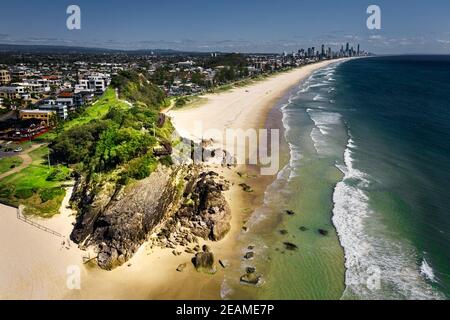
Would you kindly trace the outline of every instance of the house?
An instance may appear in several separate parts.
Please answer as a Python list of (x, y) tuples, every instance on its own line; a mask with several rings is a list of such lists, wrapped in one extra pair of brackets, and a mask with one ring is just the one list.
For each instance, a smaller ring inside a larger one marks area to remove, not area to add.
[(11, 78), (10, 74), (8, 70), (0, 70), (0, 85), (7, 85), (11, 82)]
[(27, 73), (22, 67), (21, 69), (13, 70), (12, 74), (12, 78), (14, 79), (18, 79), (21, 80), (27, 77)]
[(24, 82), (15, 82), (17, 83), (13, 83), (12, 86), (19, 87), (23, 87), (26, 92), (31, 93), (40, 93), (45, 92), (44, 88), (41, 84)]
[(105, 92), (111, 81), (110, 75), (99, 73), (98, 74), (94, 74), (84, 77), (79, 80), (78, 84), (75, 85), (75, 93), (87, 92), (99, 94), (103, 94)]
[(63, 120), (67, 119), (68, 115), (68, 107), (65, 105), (60, 105), (49, 104), (45, 105), (41, 105), (37, 108), (40, 110), (45, 111), (51, 111), (55, 112), (58, 117)]
[(55, 104), (60, 105), (64, 105), (68, 107), (73, 107), (74, 105), (74, 94), (70, 92), (63, 92), (59, 94), (55, 102)]
[(19, 118), (22, 120), (28, 120), (32, 119), (41, 120), (45, 122), (48, 127), (49, 127), (51, 118), (56, 114), (54, 111), (42, 110), (20, 110), (19, 113)]
[(2, 86), (4, 87), (0, 87), (0, 98), (9, 99), (11, 100), (20, 98), (20, 95), (25, 93), (25, 91), (24, 87), (16, 86), (17, 87), (9, 86)]

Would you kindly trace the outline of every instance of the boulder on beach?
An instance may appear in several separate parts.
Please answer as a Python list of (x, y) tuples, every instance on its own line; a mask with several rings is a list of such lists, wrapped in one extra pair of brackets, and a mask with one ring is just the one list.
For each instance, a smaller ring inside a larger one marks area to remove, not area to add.
[(248, 185), (244, 183), (242, 183), (238, 185), (242, 188), (242, 189), (244, 192), (251, 193), (254, 191), (251, 186)]
[(247, 252), (244, 256), (245, 259), (249, 260), (253, 258), (254, 258), (254, 252), (250, 251), (251, 252)]
[(246, 268), (246, 272), (249, 274), (250, 273), (255, 273), (256, 272), (256, 268), (254, 267), (250, 267), (252, 266)]
[(204, 251), (196, 254), (192, 261), (197, 271), (212, 274), (216, 273), (217, 270), (216, 270), (214, 254), (211, 252), (207, 246), (204, 246)]
[(230, 266), (230, 263), (226, 260), (219, 260), (219, 265), (220, 263), (221, 267), (225, 269), (226, 268)]
[(261, 276), (255, 273), (248, 273), (240, 277), (240, 279), (241, 283), (253, 285), (258, 285), (261, 279)]
[(318, 229), (318, 233), (323, 236), (327, 236), (329, 232), (326, 230), (322, 229)]
[(285, 211), (286, 213), (287, 214), (291, 216), (295, 215), (295, 212), (291, 210), (287, 210)]
[(188, 264), (185, 263), (181, 264), (178, 266), (176, 270), (179, 272), (183, 272), (184, 270), (187, 266), (187, 265)]
[(298, 246), (292, 243), (288, 242), (285, 242), (283, 243), (286, 249), (286, 250), (293, 251), (297, 250), (298, 248)]

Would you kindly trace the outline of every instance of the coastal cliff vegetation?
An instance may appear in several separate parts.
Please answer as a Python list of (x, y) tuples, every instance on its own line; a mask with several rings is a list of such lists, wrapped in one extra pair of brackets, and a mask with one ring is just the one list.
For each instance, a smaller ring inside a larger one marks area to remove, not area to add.
[(160, 111), (166, 104), (164, 93), (140, 74), (132, 71), (120, 73), (114, 77), (111, 87), (92, 105), (79, 112), (77, 116), (61, 123), (42, 140), (48, 143), (30, 153), (32, 160), (29, 166), (5, 178), (0, 181), (0, 199), (3, 203), (16, 206), (25, 205), (25, 213), (49, 217), (57, 213), (65, 194), (63, 187), (74, 177), (85, 176), (87, 181), (100, 185), (105, 181), (111, 181), (121, 184), (126, 184), (133, 179), (144, 179), (154, 171), (160, 162), (168, 164), (167, 159), (154, 157), (152, 149), (160, 144), (169, 142), (174, 129), (169, 120), (160, 121)]

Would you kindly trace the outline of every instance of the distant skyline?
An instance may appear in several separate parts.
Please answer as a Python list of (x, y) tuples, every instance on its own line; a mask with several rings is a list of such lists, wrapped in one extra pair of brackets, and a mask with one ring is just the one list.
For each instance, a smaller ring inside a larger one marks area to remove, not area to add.
[[(187, 51), (258, 52), (290, 52), (302, 48), (324, 44), (335, 49), (348, 42), (355, 46), (360, 43), (362, 49), (381, 54), (406, 53), (450, 53), (450, 2), (446, 0), (422, 1), (418, 0), (374, 1), (356, 0), (336, 1), (327, 0), (315, 1), (290, 0), (284, 1), (250, 0), (231, 0), (227, 1), (195, 0), (187, 1), (173, 0), (169, 2), (128, 0), (90, 1), (85, 0), (71, 1), (37, 1), (26, 0), (19, 2), (8, 1), (2, 4), (2, 12), (0, 22), (0, 43), (9, 44), (80, 46), (114, 49), (170, 49)], [(66, 27), (66, 8), (73, 3), (81, 7), (82, 29), (69, 31)], [(370, 4), (380, 5), (382, 12), (382, 30), (368, 30), (366, 26), (367, 15), (366, 10)]]

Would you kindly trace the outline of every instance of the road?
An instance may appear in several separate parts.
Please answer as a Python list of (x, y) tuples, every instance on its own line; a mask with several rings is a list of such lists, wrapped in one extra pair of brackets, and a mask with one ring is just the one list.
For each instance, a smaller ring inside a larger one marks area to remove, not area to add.
[(32, 147), (17, 155), (19, 157), (23, 160), (22, 164), (12, 169), (7, 172), (0, 175), (0, 180), (1, 180), (13, 174), (21, 171), (31, 165), (33, 161), (29, 154), (31, 152), (45, 145), (41, 144), (37, 144), (32, 146)]

